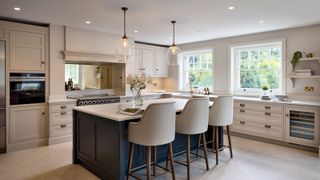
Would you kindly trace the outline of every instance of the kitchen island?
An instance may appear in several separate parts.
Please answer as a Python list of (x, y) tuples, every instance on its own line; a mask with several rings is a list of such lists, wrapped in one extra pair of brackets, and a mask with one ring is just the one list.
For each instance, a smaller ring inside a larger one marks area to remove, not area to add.
[[(131, 116), (118, 113), (120, 108), (126, 107), (130, 107), (132, 103), (115, 103), (113, 104), (93, 105), (89, 106), (75, 107), (73, 115), (73, 163), (81, 165), (103, 179), (125, 179), (129, 153), (129, 143), (127, 139), (128, 129), (128, 123), (134, 121), (139, 121), (142, 115)], [(132, 168), (138, 169), (144, 166), (146, 160), (145, 147), (136, 145), (134, 151), (134, 157), (132, 165)], [(175, 104), (176, 112), (180, 114), (188, 100), (186, 99), (168, 98), (166, 99), (159, 99), (147, 100), (142, 108), (146, 108), (151, 103), (171, 101), (177, 102)], [(173, 152), (176, 155), (185, 151), (185, 136), (177, 134), (173, 143)], [(157, 148), (157, 161), (160, 162), (166, 160), (167, 147), (164, 145)], [(191, 136), (191, 149), (196, 149), (198, 142), (198, 135), (194, 136)]]

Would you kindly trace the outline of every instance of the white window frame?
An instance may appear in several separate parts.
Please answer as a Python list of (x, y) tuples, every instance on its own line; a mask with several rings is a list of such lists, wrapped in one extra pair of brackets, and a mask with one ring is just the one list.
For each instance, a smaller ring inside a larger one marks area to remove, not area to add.
[(280, 64), (281, 65), (280, 72), (280, 86), (278, 90), (271, 89), (273, 94), (282, 94), (287, 91), (286, 90), (286, 83), (285, 79), (286, 69), (286, 39), (284, 38), (281, 38), (277, 39), (273, 39), (261, 41), (256, 41), (244, 43), (233, 44), (229, 46), (229, 60), (230, 64), (229, 69), (229, 88), (231, 93), (238, 95), (251, 95), (255, 96), (257, 95), (261, 95), (262, 91), (261, 89), (254, 89), (246, 88), (248, 89), (242, 88), (237, 88), (237, 83), (239, 83), (239, 76), (237, 73), (238, 62), (235, 62), (236, 58), (235, 59), (236, 53), (236, 49), (241, 48), (246, 48), (258, 46), (270, 46), (274, 44), (278, 44), (279, 43), (281, 47)]
[[(186, 86), (186, 79), (185, 75), (186, 73), (185, 64), (183, 60), (183, 54), (186, 53), (192, 53), (204, 51), (211, 51), (212, 53), (212, 58), (213, 62), (212, 63), (213, 83), (213, 87), (209, 87), (211, 91), (215, 92), (216, 79), (215, 78), (216, 76), (215, 71), (216, 73), (215, 67), (216, 69), (215, 62), (216, 64), (215, 53), (215, 48), (213, 47), (205, 47), (201, 48), (197, 48), (189, 49), (185, 49), (180, 52), (178, 56), (178, 63), (180, 67), (179, 70), (179, 90), (182, 91), (187, 91), (191, 90), (187, 87)], [(204, 90), (200, 89), (198, 90), (202, 91)]]

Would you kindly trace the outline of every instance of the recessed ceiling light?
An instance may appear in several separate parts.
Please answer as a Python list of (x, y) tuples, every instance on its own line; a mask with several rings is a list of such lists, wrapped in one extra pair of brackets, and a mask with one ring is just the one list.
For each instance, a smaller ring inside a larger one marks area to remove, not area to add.
[(91, 21), (85, 21), (86, 24), (91, 24)]
[(139, 31), (138, 30), (134, 30), (134, 33), (138, 33)]
[(228, 9), (230, 10), (234, 10), (236, 8), (233, 6), (229, 6)]
[(265, 22), (262, 20), (259, 21), (260, 25), (261, 24)]
[(13, 9), (16, 11), (21, 11), (21, 8), (19, 7), (14, 7)]

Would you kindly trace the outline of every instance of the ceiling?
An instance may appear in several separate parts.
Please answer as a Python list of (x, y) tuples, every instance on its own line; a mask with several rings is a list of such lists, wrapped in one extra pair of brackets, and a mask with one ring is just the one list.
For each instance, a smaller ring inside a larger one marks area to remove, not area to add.
[[(315, 24), (320, 24), (320, 16), (319, 12), (320, 0), (0, 0), (1, 4), (0, 9), (0, 16), (44, 23), (48, 23), (64, 25), (84, 28), (113, 33), (122, 34), (123, 24), (123, 14), (121, 10), (122, 5), (128, 7), (127, 18), (127, 24), (128, 34), (136, 40), (152, 43), (167, 45), (171, 44), (172, 29), (171, 20), (177, 20), (176, 29), (177, 34), (176, 37), (177, 44), (247, 34)], [(13, 7), (20, 7), (22, 11), (15, 11)], [(229, 10), (229, 6), (234, 6), (235, 10)], [(91, 24), (86, 24), (85, 21), (91, 21)], [(263, 24), (258, 22), (263, 20)], [(133, 32), (138, 29), (138, 33)]]

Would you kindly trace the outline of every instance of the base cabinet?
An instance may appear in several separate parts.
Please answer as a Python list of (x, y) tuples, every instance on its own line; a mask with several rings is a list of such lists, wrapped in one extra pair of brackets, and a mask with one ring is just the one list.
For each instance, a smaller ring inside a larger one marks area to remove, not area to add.
[(10, 107), (9, 129), (9, 144), (16, 143), (20, 143), (30, 141), (45, 139), (46, 137), (46, 106), (44, 105), (41, 105), (37, 106), (32, 106), (26, 107), (28, 106), (20, 107)]

